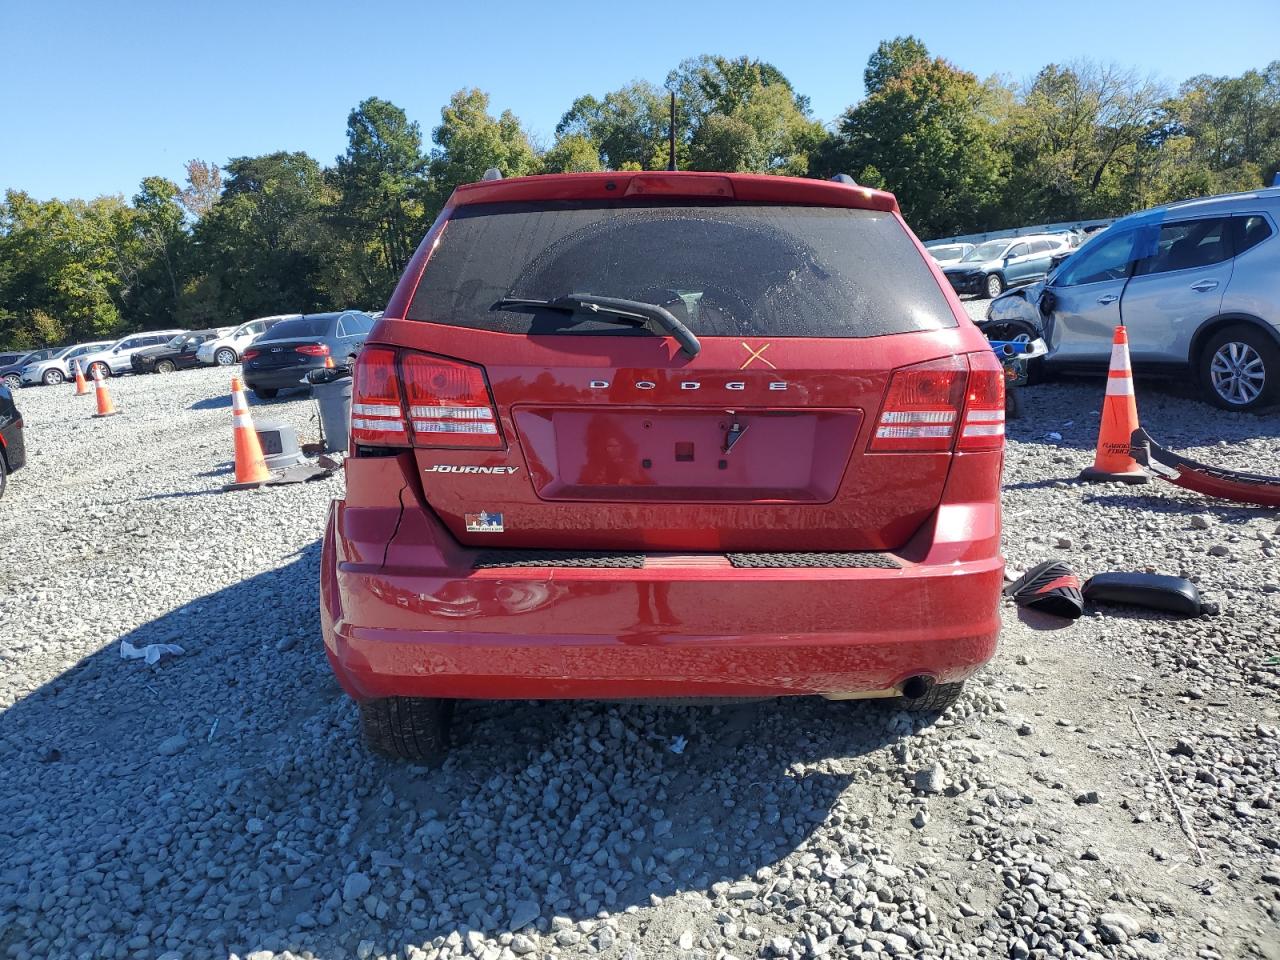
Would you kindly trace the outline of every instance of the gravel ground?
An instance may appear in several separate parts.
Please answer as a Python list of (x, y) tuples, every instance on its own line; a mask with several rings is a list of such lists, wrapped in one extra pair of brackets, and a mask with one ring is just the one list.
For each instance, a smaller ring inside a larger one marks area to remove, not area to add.
[[(1142, 568), (1189, 576), (1224, 607), (1220, 616), (1186, 621), (1121, 609), (1096, 610), (1070, 625), (1007, 608), (1001, 651), (956, 707), (935, 724), (863, 704), (792, 699), (712, 708), (566, 703), (466, 703), (458, 712), (459, 749), (439, 771), (384, 763), (359, 747), (354, 707), (340, 694), (321, 653), (317, 621), (318, 534), (341, 480), (223, 495), (232, 442), (226, 372), (213, 370), (111, 381), (122, 416), (99, 422), (69, 388), (22, 390), (31, 455), (0, 508), (0, 956), (15, 958), (355, 958), (674, 957), (1280, 957), (1280, 666), (1280, 515), (1208, 501), (1173, 487), (1078, 486), (1071, 480), (1092, 458), (1101, 384), (1069, 381), (1027, 389), (1025, 417), (1009, 425), (1005, 534), (1011, 568), (1061, 555), (1083, 572)], [(1143, 421), (1162, 442), (1214, 463), (1273, 471), (1280, 462), (1280, 417), (1230, 417), (1164, 387), (1139, 385)], [(153, 666), (119, 658), (119, 642), (181, 644), (186, 653)], [(311, 402), (289, 398), (252, 409), (314, 434)], [(1204, 862), (1180, 827), (1160, 771), (1186, 815)]]

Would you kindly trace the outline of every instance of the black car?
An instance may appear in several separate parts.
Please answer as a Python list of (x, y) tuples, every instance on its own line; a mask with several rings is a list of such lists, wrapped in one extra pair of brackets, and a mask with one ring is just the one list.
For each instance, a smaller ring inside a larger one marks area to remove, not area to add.
[(53, 347), (31, 352), (20, 352), (0, 353), (0, 383), (5, 385), (14, 390), (18, 389), (21, 385), (21, 370), (27, 365), (50, 359), (61, 347)]
[(197, 351), (201, 344), (225, 334), (228, 330), (209, 329), (183, 333), (175, 336), (163, 344), (136, 352), (130, 357), (133, 373), (170, 373), (180, 369), (186, 369), (198, 366)]
[(12, 390), (0, 382), (0, 498), (6, 489), (8, 474), (24, 466), (26, 457), (23, 433), (23, 420), (14, 403)]
[(349, 364), (359, 352), (374, 322), (367, 314), (356, 311), (345, 311), (340, 313), (313, 314), (281, 321), (259, 337), (242, 354), (242, 371), (245, 383), (261, 399), (272, 399), (283, 389), (309, 386), (304, 379), (310, 370), (325, 366), (328, 358), (339, 366)]

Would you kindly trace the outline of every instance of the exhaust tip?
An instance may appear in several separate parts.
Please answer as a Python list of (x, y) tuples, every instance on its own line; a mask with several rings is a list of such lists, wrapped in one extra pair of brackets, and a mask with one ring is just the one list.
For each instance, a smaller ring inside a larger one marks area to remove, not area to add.
[(932, 677), (921, 675), (910, 677), (903, 683), (901, 689), (902, 694), (905, 698), (913, 700), (923, 698), (933, 687), (936, 683)]

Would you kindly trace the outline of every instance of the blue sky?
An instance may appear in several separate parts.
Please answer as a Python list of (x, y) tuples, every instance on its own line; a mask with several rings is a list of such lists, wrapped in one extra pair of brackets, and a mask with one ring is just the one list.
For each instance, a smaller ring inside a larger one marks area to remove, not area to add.
[(581, 93), (601, 94), (633, 79), (661, 80), (681, 59), (702, 53), (745, 54), (774, 62), (812, 102), (816, 117), (828, 123), (863, 94), (860, 74), (879, 40), (914, 32), (936, 53), (984, 77), (996, 72), (1022, 81), (1047, 62), (1087, 57), (1128, 66), (1175, 84), (1196, 73), (1236, 74), (1280, 56), (1280, 19), (1273, 0), (1223, 0), (1210, 6), (1185, 0), (1139, 5), (1118, 0), (1059, 3), (953, 2), (833, 3), (755, 2), (522, 2), (475, 0), (463, 3), (230, 0), (218, 4), (0, 0), (0, 23), (7, 38), (0, 94), (0, 189), (19, 188), (41, 198), (135, 192), (140, 178), (157, 173), (181, 181), (184, 161), (195, 156), (221, 163), (233, 156), (302, 148), (327, 165), (344, 149), (347, 112), (369, 94), (391, 99), (422, 125), (425, 141), (451, 91), (475, 85), (490, 92), (494, 109), (512, 108), (534, 135), (548, 144), (561, 113)]

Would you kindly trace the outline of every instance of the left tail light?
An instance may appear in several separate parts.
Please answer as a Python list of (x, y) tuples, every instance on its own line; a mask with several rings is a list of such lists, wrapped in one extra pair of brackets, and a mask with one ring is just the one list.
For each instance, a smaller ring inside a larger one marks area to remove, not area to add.
[(330, 349), (327, 344), (306, 344), (295, 347), (295, 353), (311, 356), (328, 356), (330, 353)]
[(476, 365), (408, 350), (368, 346), (358, 356), (353, 373), (352, 404), (352, 445), (480, 449), (498, 450), (504, 448), (497, 415), (482, 369)]
[(251, 360), (256, 358), (261, 355), (261, 350), (254, 348), (249, 348), (244, 351), (242, 355), (242, 360)]

